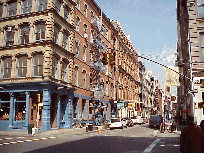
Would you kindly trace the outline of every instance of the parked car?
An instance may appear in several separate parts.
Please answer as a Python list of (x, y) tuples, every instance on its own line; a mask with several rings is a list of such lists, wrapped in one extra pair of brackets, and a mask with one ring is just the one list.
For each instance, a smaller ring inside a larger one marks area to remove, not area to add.
[(157, 115), (150, 115), (149, 122), (149, 127), (151, 127), (155, 126), (160, 127), (161, 121), (161, 116)]
[(142, 124), (143, 122), (143, 118), (141, 116), (137, 116), (137, 121), (136, 119), (137, 124)]
[[(126, 123), (127, 126), (130, 127), (134, 125), (133, 121), (129, 118), (123, 118), (123, 119)], [(124, 124), (123, 123), (123, 125), (124, 125)]]
[(134, 117), (135, 116), (131, 117), (131, 119), (134, 125), (137, 124), (137, 117), (136, 116)]
[(123, 124), (120, 119), (116, 118), (112, 118), (111, 121), (111, 122), (109, 125), (111, 131), (113, 128), (119, 128), (123, 129)]
[(127, 120), (124, 118), (122, 118), (121, 121), (123, 123), (123, 127), (127, 128), (128, 127), (127, 124)]

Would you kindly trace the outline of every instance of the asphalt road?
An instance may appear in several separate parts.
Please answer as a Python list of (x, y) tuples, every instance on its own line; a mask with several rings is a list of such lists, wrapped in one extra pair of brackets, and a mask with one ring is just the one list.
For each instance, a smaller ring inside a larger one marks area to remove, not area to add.
[(80, 153), (108, 153), (110, 152), (115, 153), (119, 153), (123, 152), (128, 153), (140, 153), (144, 152), (156, 153), (160, 152), (165, 153), (173, 152), (176, 153), (180, 152), (179, 149), (179, 135), (173, 134), (173, 133), (157, 135), (158, 129), (149, 129), (147, 124), (142, 125), (137, 125), (133, 127), (130, 127), (122, 129), (107, 130), (99, 132), (88, 133), (84, 132), (85, 133), (66, 134), (52, 135), (45, 137), (14, 137), (10, 136), (10, 139), (7, 137), (0, 138), (0, 152), (5, 153), (16, 152), (14, 153), (29, 152), (35, 153), (44, 152), (48, 152), (71, 153), (75, 152)]

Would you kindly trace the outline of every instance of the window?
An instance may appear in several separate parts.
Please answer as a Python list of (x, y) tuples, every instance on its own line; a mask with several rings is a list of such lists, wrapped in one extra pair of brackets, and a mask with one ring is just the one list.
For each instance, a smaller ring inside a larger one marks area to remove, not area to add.
[(75, 47), (76, 47), (75, 50), (75, 55), (78, 59), (79, 55), (79, 43), (77, 41)]
[(43, 11), (47, 9), (47, 0), (38, 0), (37, 3), (37, 11)]
[(52, 62), (52, 75), (56, 80), (57, 78), (57, 71), (58, 59), (54, 56), (53, 55)]
[(79, 31), (80, 18), (78, 16), (76, 19), (76, 31), (80, 32)]
[(73, 118), (77, 119), (78, 117), (78, 98), (74, 98), (73, 103)]
[(25, 0), (23, 1), (22, 2), (22, 14), (29, 13), (31, 12), (32, 4), (32, 0)]
[(86, 119), (86, 99), (82, 99), (82, 119)]
[(87, 71), (83, 70), (83, 87), (85, 90), (86, 86), (86, 72)]
[(59, 27), (56, 25), (54, 25), (54, 41), (57, 45), (58, 43), (59, 31), (60, 31)]
[(15, 102), (15, 121), (24, 121), (25, 120), (26, 108), (26, 102)]
[(15, 16), (17, 11), (17, 2), (11, 2), (13, 3), (9, 3), (7, 9), (7, 15), (8, 17), (13, 16)]
[(87, 47), (85, 46), (83, 46), (83, 61), (86, 62), (86, 53)]
[(77, 9), (80, 10), (80, 0), (77, 0)]
[(88, 25), (84, 24), (84, 37), (87, 37), (87, 26)]
[(6, 28), (5, 39), (5, 46), (12, 46), (14, 43), (14, 35), (15, 33), (12, 27), (8, 27)]
[(91, 17), (90, 15), (91, 19), (91, 23), (93, 23), (94, 18), (94, 14), (91, 10)]
[(75, 85), (78, 86), (78, 67), (76, 65), (75, 70)]
[(3, 5), (4, 4), (0, 3), (0, 18), (4, 17), (3, 16)]
[(69, 14), (70, 12), (67, 6), (66, 8), (65, 6), (64, 11), (64, 18), (68, 23), (69, 21)]
[(66, 49), (67, 51), (68, 41), (68, 35), (65, 31), (63, 34), (63, 42), (62, 47)]
[(42, 76), (43, 74), (43, 67), (44, 59), (43, 55), (39, 54), (38, 54), (34, 56), (33, 59), (33, 76)]
[(60, 15), (61, 2), (59, 0), (55, 0), (55, 8), (56, 12)]
[(106, 39), (108, 39), (108, 29), (106, 29)]
[(67, 73), (67, 64), (64, 60), (62, 63), (61, 77), (61, 80), (64, 81), (66, 81)]
[(87, 17), (87, 5), (85, 3), (84, 8), (84, 16)]
[(93, 63), (93, 53), (94, 52), (90, 51), (90, 64), (92, 67)]
[(93, 31), (91, 29), (90, 36), (90, 42), (93, 43)]
[(197, 17), (200, 18), (204, 18), (204, 0), (197, 0)]
[(199, 34), (200, 46), (200, 54), (202, 55), (198, 55), (201, 57), (201, 61), (204, 62), (204, 32), (200, 32)]
[(45, 40), (45, 35), (46, 27), (45, 22), (40, 22), (36, 24), (35, 27), (35, 41), (38, 41)]
[(29, 32), (30, 30), (29, 25), (24, 25), (20, 26), (20, 34), (19, 43), (22, 44), (27, 44), (29, 41)]
[(11, 76), (12, 62), (12, 58), (11, 57), (7, 57), (3, 59), (2, 66), (2, 78), (10, 78)]
[(90, 90), (92, 90), (93, 81), (92, 76), (92, 72), (90, 75)]
[(18, 56), (17, 65), (17, 77), (26, 77), (27, 69), (27, 57), (25, 56), (20, 56), (19, 58)]

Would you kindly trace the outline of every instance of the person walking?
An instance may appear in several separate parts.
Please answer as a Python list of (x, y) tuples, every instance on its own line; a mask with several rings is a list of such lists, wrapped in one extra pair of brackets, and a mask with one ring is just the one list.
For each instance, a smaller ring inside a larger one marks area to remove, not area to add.
[(160, 126), (160, 133), (164, 133), (162, 132), (163, 126), (163, 118), (164, 117), (160, 116), (161, 120), (160, 123), (161, 121)]
[(204, 137), (203, 132), (201, 128), (196, 126), (194, 123), (194, 117), (192, 116), (188, 116), (187, 119), (188, 124), (184, 126), (181, 131), (180, 140), (180, 152), (183, 153), (203, 153), (204, 151)]

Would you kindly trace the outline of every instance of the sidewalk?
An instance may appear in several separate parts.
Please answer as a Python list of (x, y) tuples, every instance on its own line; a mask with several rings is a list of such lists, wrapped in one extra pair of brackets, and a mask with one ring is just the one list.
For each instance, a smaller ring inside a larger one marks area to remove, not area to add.
[(181, 129), (185, 126), (183, 125), (178, 125), (177, 127), (177, 131), (175, 131), (171, 133), (169, 133), (169, 132), (165, 130), (164, 133), (158, 133), (157, 132), (156, 137), (179, 137), (181, 133)]

